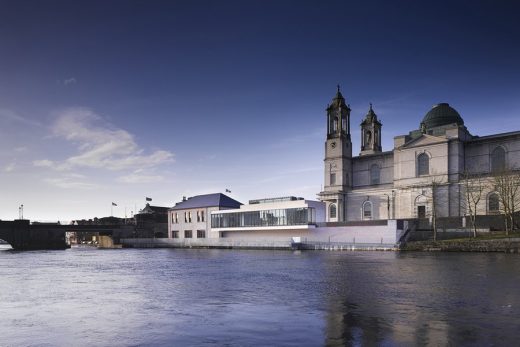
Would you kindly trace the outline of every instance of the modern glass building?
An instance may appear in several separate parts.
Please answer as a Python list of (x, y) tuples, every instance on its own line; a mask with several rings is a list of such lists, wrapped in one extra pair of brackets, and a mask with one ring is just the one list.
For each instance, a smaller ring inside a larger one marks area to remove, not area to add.
[(211, 217), (211, 228), (232, 228), (255, 227), (286, 226), (311, 225), (316, 223), (316, 209), (312, 207), (299, 207), (295, 208), (275, 209), (226, 213), (214, 213)]
[(284, 239), (308, 233), (310, 229), (315, 230), (317, 225), (325, 221), (325, 204), (318, 201), (307, 200), (290, 196), (286, 197), (251, 200), (248, 205), (243, 205), (238, 209), (234, 209), (215, 211), (211, 212), (211, 230), (219, 233), (220, 237), (241, 239), (246, 238), (257, 240), (268, 238), (272, 240), (279, 238)]

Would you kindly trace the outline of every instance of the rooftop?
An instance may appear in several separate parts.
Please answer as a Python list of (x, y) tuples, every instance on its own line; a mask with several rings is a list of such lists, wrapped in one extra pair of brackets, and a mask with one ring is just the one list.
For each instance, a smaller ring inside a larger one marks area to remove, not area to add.
[(215, 193), (213, 194), (198, 195), (196, 196), (190, 197), (187, 199), (178, 203), (173, 207), (169, 210), (177, 210), (197, 208), (208, 207), (217, 207), (234, 208), (238, 208), (243, 204), (233, 199), (228, 196), (221, 193)]
[(423, 119), (421, 124), (427, 129), (431, 128), (455, 123), (459, 125), (464, 125), (464, 121), (458, 112), (447, 103), (440, 103), (433, 106), (431, 110), (427, 113)]
[(304, 199), (300, 197), (291, 196), (287, 196), (285, 197), (281, 197), (267, 198), (259, 199), (249, 200), (249, 205), (253, 204), (270, 203), (286, 201), (293, 201), (300, 200), (304, 200)]

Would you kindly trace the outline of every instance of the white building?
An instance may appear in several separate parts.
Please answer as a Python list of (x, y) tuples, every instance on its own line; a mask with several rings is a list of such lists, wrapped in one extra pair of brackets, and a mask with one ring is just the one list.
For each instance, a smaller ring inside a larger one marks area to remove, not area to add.
[(169, 209), (168, 216), (168, 238), (188, 239), (199, 238), (197, 239), (212, 238), (218, 238), (220, 233), (211, 231), (211, 220), (210, 218), (211, 212), (228, 209), (234, 209), (239, 208), (242, 204), (226, 195), (219, 193), (214, 194), (210, 194), (194, 196), (177, 203), (173, 208)]
[(285, 241), (291, 239), (291, 237), (305, 237), (317, 228), (318, 223), (325, 223), (325, 204), (321, 202), (292, 197), (253, 200), (247, 205), (242, 205), (239, 209), (235, 209), (216, 211), (211, 212), (211, 226), (212, 232), (217, 233), (224, 238), (231, 238), (235, 240), (246, 239), (253, 239), (257, 241), (266, 240), (270, 240), (275, 241), (280, 240)]
[(492, 183), (495, 172), (520, 168), (520, 131), (481, 137), (471, 135), (458, 112), (446, 103), (436, 104), (423, 118), (418, 129), (394, 138), (394, 149), (383, 153), (381, 145), (382, 125), (371, 105), (367, 114), (361, 123), (361, 140), (359, 156), (353, 156), (350, 127), (350, 109), (338, 88), (337, 93), (327, 109), (327, 134), (325, 145), (324, 190), (318, 194), (321, 201), (326, 202), (327, 221), (335, 222), (388, 219), (427, 218), (432, 216), (432, 199), (436, 199), (436, 217), (459, 217), (465, 215), (462, 179), (466, 174), (486, 176), (489, 182), (478, 209), (480, 214), (496, 214), (499, 208), (498, 199)]

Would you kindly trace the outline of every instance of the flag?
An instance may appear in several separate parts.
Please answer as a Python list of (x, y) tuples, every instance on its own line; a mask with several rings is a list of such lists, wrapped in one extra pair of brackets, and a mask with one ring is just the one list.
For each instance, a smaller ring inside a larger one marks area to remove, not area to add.
[(152, 201), (152, 198), (146, 197), (146, 201)]
[(225, 189), (226, 194), (227, 193), (231, 193), (231, 190), (227, 189)]
[(113, 202), (112, 201), (112, 206), (117, 206), (117, 204)]

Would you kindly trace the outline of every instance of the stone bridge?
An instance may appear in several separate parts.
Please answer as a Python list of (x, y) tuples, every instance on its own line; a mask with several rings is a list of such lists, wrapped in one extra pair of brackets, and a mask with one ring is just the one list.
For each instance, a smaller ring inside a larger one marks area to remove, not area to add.
[(0, 238), (8, 243), (16, 250), (65, 249), (71, 247), (67, 243), (65, 235), (66, 232), (97, 232), (101, 235), (115, 238), (128, 237), (134, 232), (134, 226), (126, 225), (63, 225), (55, 223), (35, 223), (31, 224), (29, 220), (16, 220), (12, 221), (0, 221)]

